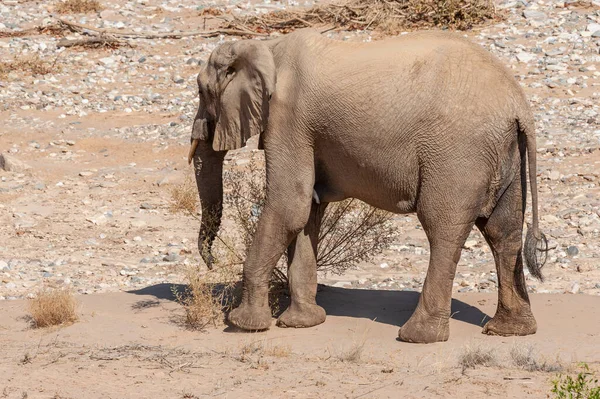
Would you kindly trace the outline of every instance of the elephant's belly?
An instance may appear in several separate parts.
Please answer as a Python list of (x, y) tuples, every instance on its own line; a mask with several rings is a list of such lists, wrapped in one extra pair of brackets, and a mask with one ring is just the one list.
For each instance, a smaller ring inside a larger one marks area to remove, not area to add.
[(417, 182), (415, 177), (414, 182), (409, 181), (409, 177), (405, 175), (400, 178), (391, 179), (376, 173), (372, 173), (365, 176), (359, 171), (350, 172), (344, 175), (352, 178), (340, 180), (330, 174), (326, 176), (322, 173), (317, 173), (313, 198), (319, 202), (337, 202), (349, 198), (355, 198), (377, 208), (398, 214), (415, 212), (417, 196)]

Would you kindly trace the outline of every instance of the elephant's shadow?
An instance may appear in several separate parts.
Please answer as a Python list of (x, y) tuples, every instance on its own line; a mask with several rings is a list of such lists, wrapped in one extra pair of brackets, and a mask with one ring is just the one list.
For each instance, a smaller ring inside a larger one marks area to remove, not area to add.
[[(317, 303), (326, 310), (327, 315), (366, 318), (382, 323), (398, 326), (402, 326), (411, 316), (418, 303), (419, 293), (412, 291), (374, 290), (341, 288), (319, 285), (317, 297)], [(474, 325), (482, 326), (491, 318), (479, 309), (457, 299), (453, 299), (451, 311), (453, 319)], [(185, 292), (186, 286), (181, 284), (171, 284), (163, 283), (128, 292), (138, 295), (148, 295), (156, 297), (157, 299), (172, 300), (176, 299), (173, 294), (173, 287), (178, 292)], [(281, 309), (285, 310), (289, 303), (289, 298), (281, 298), (280, 305)]]

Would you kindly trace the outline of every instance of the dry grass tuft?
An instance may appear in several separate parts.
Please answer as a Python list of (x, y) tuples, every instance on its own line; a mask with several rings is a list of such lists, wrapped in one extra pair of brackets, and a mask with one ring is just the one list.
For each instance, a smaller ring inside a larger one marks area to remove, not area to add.
[(374, 30), (387, 35), (396, 35), (402, 31), (429, 28), (438, 28), (458, 30), (467, 30), (491, 20), (500, 18), (492, 0), (348, 0), (341, 2), (315, 6), (307, 10), (285, 11), (275, 11), (267, 14), (234, 19), (234, 24), (261, 33), (269, 33), (275, 31), (286, 33), (299, 28), (332, 25), (335, 29), (356, 30)]
[(459, 356), (459, 365), (462, 367), (463, 373), (468, 369), (473, 369), (480, 366), (486, 367), (490, 367), (498, 364), (498, 362), (493, 348), (484, 348), (477, 346), (466, 345), (463, 350), (463, 351)]
[(38, 292), (37, 296), (29, 301), (29, 310), (32, 322), (34, 328), (40, 328), (61, 325), (76, 322), (78, 318), (76, 311), (77, 302), (70, 291), (61, 289), (59, 290), (43, 290)]
[(518, 367), (531, 372), (537, 371), (538, 372), (560, 372), (564, 370), (563, 365), (558, 360), (553, 362), (547, 362), (546, 360), (540, 361), (537, 357), (533, 346), (530, 345), (526, 346), (519, 346), (515, 345), (511, 349), (509, 354), (513, 364)]
[(34, 55), (15, 59), (12, 61), (4, 62), (0, 62), (0, 77), (3, 77), (12, 72), (24, 72), (33, 75), (45, 75), (59, 70), (55, 64), (56, 60), (52, 63), (39, 57), (39, 55)]
[(59, 3), (56, 7), (56, 12), (63, 14), (89, 13), (101, 11), (103, 8), (100, 3), (96, 0), (66, 0)]
[(216, 326), (224, 322), (225, 314), (238, 304), (241, 297), (241, 292), (239, 284), (239, 270), (231, 266), (218, 266), (204, 275), (196, 268), (188, 268), (185, 273), (188, 286), (184, 292), (173, 291), (176, 300), (183, 306), (185, 313), (183, 323), (188, 329), (201, 331), (211, 324)]
[(365, 341), (360, 341), (362, 342), (357, 342), (353, 343), (349, 349), (342, 351), (336, 355), (337, 359), (343, 362), (355, 363), (359, 363), (361, 361), (364, 349)]
[(280, 358), (286, 358), (290, 356), (292, 352), (290, 346), (288, 345), (274, 345), (266, 347), (265, 351), (265, 355)]
[(169, 205), (169, 211), (172, 213), (184, 213), (197, 219), (198, 207), (198, 193), (195, 185), (192, 181), (191, 176), (186, 175), (184, 182), (172, 187), (170, 192), (171, 198)]

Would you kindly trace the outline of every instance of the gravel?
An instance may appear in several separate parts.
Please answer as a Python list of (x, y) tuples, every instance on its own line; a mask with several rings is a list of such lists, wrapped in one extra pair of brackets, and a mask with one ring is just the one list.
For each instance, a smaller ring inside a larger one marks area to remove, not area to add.
[[(238, 39), (229, 37), (135, 40), (132, 47), (89, 49), (57, 48), (58, 38), (48, 34), (28, 37), (0, 37), (0, 55), (3, 60), (35, 55), (54, 68), (51, 73), (39, 77), (19, 70), (0, 80), (0, 114), (5, 122), (0, 131), (1, 158), (0, 183), (0, 299), (23, 298), (45, 285), (68, 286), (80, 293), (108, 292), (184, 281), (184, 268), (202, 263), (196, 249), (197, 220), (169, 211), (169, 190), (189, 172), (185, 159), (191, 124), (197, 105), (196, 73), (219, 42)], [(530, 292), (600, 294), (600, 189), (600, 3), (587, 10), (559, 2), (500, 2), (498, 7), (507, 11), (508, 20), (466, 34), (500, 58), (512, 71), (529, 98), (537, 123), (537, 149), (541, 226), (550, 243), (544, 284), (526, 275)], [(401, 233), (400, 240), (371, 262), (364, 262), (342, 276), (321, 276), (320, 281), (337, 287), (413, 291), (422, 289), (429, 255), (427, 240), (414, 215), (397, 215), (394, 220)], [(101, 14), (67, 15), (66, 19), (100, 28), (168, 32), (197, 29), (204, 21), (198, 14), (205, 3), (189, 0), (106, 1)], [(455, 292), (494, 292), (498, 283), (490, 249), (476, 229), (465, 243), (454, 284)], [(51, 23), (51, 9), (29, 1), (0, 3), (0, 30), (18, 30)], [(235, 13), (249, 14), (286, 6), (279, 3), (250, 4), (218, 0), (214, 3)], [(255, 150), (248, 148), (227, 155), (226, 168), (244, 164)], [(371, 32), (329, 32), (329, 36), (354, 41), (371, 41)], [(223, 228), (231, 228), (232, 222), (226, 221)], [(531, 222), (530, 208), (525, 221)]]

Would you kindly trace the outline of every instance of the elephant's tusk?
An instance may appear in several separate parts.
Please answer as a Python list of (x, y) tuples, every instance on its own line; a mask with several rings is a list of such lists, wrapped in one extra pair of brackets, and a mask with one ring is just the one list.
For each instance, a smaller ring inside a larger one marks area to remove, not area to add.
[(188, 156), (188, 164), (191, 164), (195, 153), (198, 145), (199, 141), (198, 139), (193, 139), (191, 145), (190, 150)]
[(316, 191), (316, 190), (313, 189), (313, 197), (314, 201), (318, 204), (320, 204), (320, 200)]

